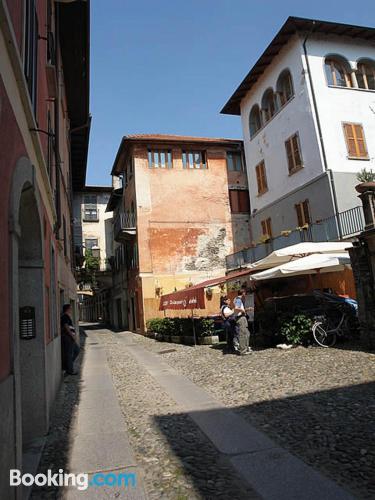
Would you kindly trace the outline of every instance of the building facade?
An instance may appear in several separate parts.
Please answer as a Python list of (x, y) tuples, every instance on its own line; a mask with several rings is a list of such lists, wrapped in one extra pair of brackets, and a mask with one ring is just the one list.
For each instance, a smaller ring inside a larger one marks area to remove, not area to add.
[(76, 308), (76, 283), (74, 275), (74, 252), (72, 244), (72, 189), (84, 185), (89, 131), (88, 85), (89, 73), (88, 59), (89, 41), (89, 2), (73, 2), (69, 4), (46, 0), (17, 2), (0, 0), (0, 182), (2, 189), (0, 218), (1, 246), (0, 272), (2, 277), (0, 296), (0, 439), (2, 444), (0, 452), (0, 497), (9, 499), (22, 496), (22, 490), (9, 487), (9, 468), (23, 469), (29, 455), (48, 431), (50, 416), (62, 375), (60, 345), (59, 314), (62, 304), (69, 302)]
[(296, 18), (289, 18), (222, 110), (223, 113), (241, 115), (252, 208), (251, 221), (255, 244), (269, 237), (275, 238), (286, 232), (316, 224), (338, 214), (343, 214), (335, 218), (335, 226), (328, 235), (317, 235), (316, 238), (338, 239), (348, 233), (345, 226), (359, 204), (354, 187), (358, 183), (356, 175), (363, 169), (375, 168), (375, 123), (374, 119), (375, 101), (375, 29)]
[(159, 305), (161, 295), (225, 273), (225, 254), (244, 248), (251, 243), (249, 220), (250, 209), (247, 179), (243, 155), (242, 141), (160, 135), (134, 135), (123, 138), (114, 163), (112, 175), (122, 177), (122, 186), (114, 190), (108, 208), (113, 211), (114, 237), (117, 243), (114, 252), (113, 271), (114, 275), (113, 310), (115, 326), (143, 332), (147, 319), (160, 316)]
[(113, 234), (112, 213), (106, 211), (112, 190), (111, 186), (85, 186), (83, 190), (74, 193), (74, 243), (77, 254), (82, 256), (81, 265), (77, 270), (78, 294), (80, 305), (80, 319), (87, 321), (97, 321), (108, 322), (110, 317), (109, 310), (109, 294), (108, 289), (112, 286), (111, 259), (113, 252)]

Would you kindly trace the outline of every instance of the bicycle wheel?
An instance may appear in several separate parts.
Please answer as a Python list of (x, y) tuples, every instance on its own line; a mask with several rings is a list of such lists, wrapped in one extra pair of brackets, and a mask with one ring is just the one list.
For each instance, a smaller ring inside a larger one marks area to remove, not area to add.
[(325, 326), (322, 322), (316, 321), (313, 326), (312, 329), (313, 336), (318, 345), (325, 348), (332, 347), (336, 342), (337, 336), (335, 332), (330, 332)]

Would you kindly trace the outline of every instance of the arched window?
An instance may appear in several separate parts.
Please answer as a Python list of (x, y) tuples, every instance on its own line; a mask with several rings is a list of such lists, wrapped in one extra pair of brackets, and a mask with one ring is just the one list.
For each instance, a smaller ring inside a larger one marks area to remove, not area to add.
[(362, 60), (358, 62), (356, 74), (357, 82), (359, 88), (370, 90), (375, 90), (375, 62), (370, 60)]
[(258, 105), (256, 103), (252, 108), (249, 117), (249, 123), (250, 137), (253, 137), (260, 129), (262, 125), (261, 116), (260, 110)]
[(286, 68), (280, 75), (277, 81), (276, 88), (279, 98), (281, 106), (288, 102), (294, 94), (292, 77), (290, 71)]
[(262, 110), (265, 122), (269, 121), (275, 113), (277, 109), (277, 104), (275, 98), (275, 96), (272, 89), (270, 88), (270, 89), (266, 90), (263, 96), (262, 101)]
[(351, 73), (349, 63), (345, 59), (338, 56), (333, 56), (325, 59), (325, 69), (328, 85), (338, 86), (345, 87), (352, 87)]

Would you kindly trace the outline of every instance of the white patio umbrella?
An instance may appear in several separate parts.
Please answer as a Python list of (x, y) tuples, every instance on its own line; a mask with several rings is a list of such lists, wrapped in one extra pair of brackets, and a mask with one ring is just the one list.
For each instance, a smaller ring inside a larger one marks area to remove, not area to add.
[(312, 254), (280, 265), (252, 275), (251, 278), (256, 281), (300, 275), (313, 274), (327, 272), (341, 271), (345, 269), (345, 266), (350, 266), (350, 258), (347, 252), (341, 253)]
[(266, 269), (283, 264), (308, 255), (314, 254), (337, 253), (341, 253), (352, 246), (352, 242), (303, 242), (276, 250), (271, 253), (266, 257), (254, 263), (249, 267), (252, 269)]

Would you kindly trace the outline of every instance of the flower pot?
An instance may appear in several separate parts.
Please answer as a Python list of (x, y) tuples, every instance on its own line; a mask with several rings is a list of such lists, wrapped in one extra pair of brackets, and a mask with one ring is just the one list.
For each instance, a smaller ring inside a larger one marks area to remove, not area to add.
[(197, 339), (197, 343), (200, 345), (211, 345), (219, 343), (219, 337), (216, 335), (211, 336), (201, 337)]
[(186, 345), (195, 345), (195, 341), (194, 336), (184, 336), (183, 339), (183, 343)]
[(355, 186), (356, 191), (360, 193), (363, 193), (369, 191), (375, 191), (375, 182), (363, 182)]
[(183, 337), (179, 336), (172, 335), (171, 338), (171, 342), (178, 344), (182, 343), (182, 338)]

